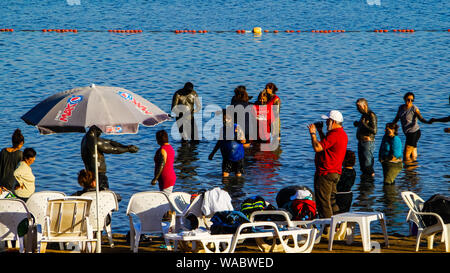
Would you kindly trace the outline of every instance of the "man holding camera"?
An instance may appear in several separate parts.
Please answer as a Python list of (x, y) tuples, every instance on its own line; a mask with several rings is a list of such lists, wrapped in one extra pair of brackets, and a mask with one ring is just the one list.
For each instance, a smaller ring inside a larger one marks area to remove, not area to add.
[[(316, 203), (320, 218), (329, 218), (340, 209), (336, 203), (336, 186), (339, 180), (342, 170), (342, 165), (347, 148), (348, 138), (343, 128), (343, 116), (338, 110), (331, 110), (328, 115), (322, 115), (322, 119), (326, 119), (327, 133), (325, 136), (322, 130), (323, 122), (317, 122), (308, 126), (311, 137), (312, 146), (315, 152), (315, 160), (316, 170), (314, 180), (314, 187)], [(315, 133), (318, 132), (321, 139), (319, 142)]]

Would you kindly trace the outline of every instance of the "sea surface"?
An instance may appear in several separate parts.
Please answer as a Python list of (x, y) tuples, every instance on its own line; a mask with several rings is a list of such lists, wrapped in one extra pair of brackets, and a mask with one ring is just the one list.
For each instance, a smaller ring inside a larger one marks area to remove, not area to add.
[[(286, 186), (303, 185), (313, 188), (314, 160), (307, 124), (320, 120), (321, 115), (333, 109), (339, 109), (344, 115), (344, 126), (349, 138), (348, 148), (357, 151), (356, 130), (352, 123), (361, 117), (355, 106), (356, 98), (365, 97), (378, 117), (375, 158), (377, 158), (385, 124), (393, 119), (405, 93), (412, 90), (416, 95), (415, 104), (426, 119), (449, 116), (450, 73), (450, 6), (446, 0), (420, 1), (391, 0), (301, 1), (286, 0), (222, 1), (181, 0), (163, 1), (108, 1), (104, 0), (6, 1), (0, 5), (0, 28), (13, 28), (14, 32), (0, 32), (0, 124), (0, 147), (9, 147), (13, 131), (20, 127), (25, 137), (25, 147), (33, 147), (37, 152), (37, 160), (32, 166), (36, 179), (36, 191), (49, 190), (62, 191), (69, 195), (80, 189), (76, 174), (84, 167), (80, 155), (80, 144), (83, 134), (39, 135), (37, 129), (24, 123), (20, 117), (36, 104), (54, 93), (92, 84), (124, 87), (139, 94), (169, 113), (173, 93), (188, 81), (193, 82), (204, 106), (213, 105), (224, 107), (230, 102), (235, 86), (244, 85), (254, 100), (268, 81), (278, 85), (281, 102), (281, 143), (279, 149), (271, 152), (263, 152), (252, 149), (247, 151), (245, 173), (242, 179), (231, 178), (225, 181), (221, 177), (221, 157), (219, 152), (211, 162), (208, 157), (216, 141), (204, 140), (197, 145), (181, 145), (175, 130), (169, 139), (176, 152), (176, 191), (194, 192), (219, 186), (229, 192), (236, 210), (245, 198), (258, 195), (275, 204), (276, 193)], [(386, 214), (389, 233), (408, 234), (409, 228), (405, 220), (408, 210), (400, 195), (401, 191), (412, 190), (426, 200), (436, 193), (450, 196), (450, 136), (442, 130), (450, 124), (436, 123), (431, 125), (421, 124), (422, 135), (418, 147), (419, 155), (417, 167), (401, 171), (394, 185), (383, 186), (381, 164), (375, 162), (375, 181), (361, 180), (358, 162), (355, 167), (358, 175), (353, 188), (354, 197), (352, 209), (356, 211), (381, 211)], [(110, 187), (122, 196), (118, 212), (113, 213), (112, 232), (125, 233), (130, 229), (125, 209), (133, 193), (158, 189), (150, 185), (154, 167), (153, 157), (156, 150), (155, 132), (160, 129), (172, 132), (174, 121), (169, 121), (154, 127), (140, 127), (138, 135), (102, 136), (128, 145), (135, 144), (141, 149), (135, 154), (106, 155)], [(259, 36), (250, 33), (236, 34), (237, 29), (252, 30), (255, 26), (270, 31)], [(77, 33), (42, 32), (41, 29), (78, 29)], [(137, 34), (111, 33), (110, 29), (143, 30)], [(173, 33), (183, 29), (208, 31), (208, 33)], [(312, 33), (311, 30), (346, 30), (340, 33)], [(199, 113), (204, 125), (212, 115)], [(394, 29), (412, 29), (416, 32), (393, 32)], [(375, 33), (374, 29), (388, 29), (388, 33)], [(285, 30), (302, 31), (286, 34)], [(374, 223), (373, 230), (381, 230)], [(406, 138), (400, 133), (403, 143)]]

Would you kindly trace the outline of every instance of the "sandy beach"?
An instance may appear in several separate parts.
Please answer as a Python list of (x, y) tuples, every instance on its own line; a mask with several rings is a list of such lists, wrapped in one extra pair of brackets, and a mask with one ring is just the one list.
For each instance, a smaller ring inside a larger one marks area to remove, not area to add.
[[(398, 234), (393, 234), (388, 236), (389, 242), (389, 246), (387, 249), (384, 244), (384, 239), (382, 234), (375, 233), (371, 235), (371, 241), (380, 243), (380, 252), (373, 250), (373, 252), (382, 253), (414, 253), (421, 254), (426, 253), (441, 254), (446, 254), (444, 244), (440, 242), (440, 235), (437, 235), (434, 241), (434, 246), (432, 250), (427, 249), (426, 240), (422, 240), (419, 251), (415, 253), (415, 236), (406, 236)], [(364, 253), (362, 246), (361, 236), (356, 234), (354, 242), (350, 245), (346, 245), (345, 241), (333, 241), (333, 251), (328, 251), (328, 239), (322, 238), (319, 244), (314, 245), (312, 253), (332, 254), (337, 253)], [(129, 243), (126, 242), (126, 236), (123, 234), (113, 233), (114, 246), (112, 249), (107, 243), (107, 237), (103, 235), (102, 248), (102, 254), (131, 254)], [(174, 253), (165, 249), (162, 237), (150, 237), (150, 240), (141, 241), (139, 245), (139, 254), (164, 253)], [(258, 249), (254, 241), (250, 240), (246, 240), (243, 244), (239, 244), (235, 253), (262, 253)], [(46, 253), (72, 253), (74, 252), (63, 250), (59, 250), (58, 244), (49, 244)], [(18, 249), (7, 249), (6, 252), (18, 252)]]

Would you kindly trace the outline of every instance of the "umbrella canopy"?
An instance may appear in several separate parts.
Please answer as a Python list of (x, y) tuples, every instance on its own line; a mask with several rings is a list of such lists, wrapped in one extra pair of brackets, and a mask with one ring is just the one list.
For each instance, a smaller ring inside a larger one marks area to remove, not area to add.
[[(119, 87), (115, 87), (97, 86), (93, 84), (91, 86), (72, 89), (67, 91), (61, 92), (51, 96), (38, 104), (21, 117), (27, 124), (36, 126), (41, 134), (65, 133), (70, 132), (86, 132), (86, 128), (95, 125), (101, 129), (105, 134), (133, 134), (137, 133), (139, 124), (147, 126), (154, 126), (169, 119), (169, 115), (150, 102), (135, 93)], [(99, 220), (97, 217), (97, 252), (101, 252), (101, 228), (99, 225)], [(99, 183), (96, 183), (96, 196), (97, 216), (99, 208)], [(96, 168), (95, 173), (96, 181), (99, 181), (98, 176), (98, 164), (95, 164)], [(95, 142), (95, 160), (98, 161), (97, 147)]]
[(93, 84), (87, 87), (76, 88), (53, 95), (42, 101), (21, 117), (27, 124), (36, 126), (41, 134), (65, 133), (70, 132), (86, 132), (85, 128), (95, 125), (101, 129), (105, 134), (133, 134), (137, 133), (139, 124), (146, 126), (154, 126), (169, 119), (169, 115), (147, 100), (140, 96), (128, 90), (118, 87), (97, 86)]

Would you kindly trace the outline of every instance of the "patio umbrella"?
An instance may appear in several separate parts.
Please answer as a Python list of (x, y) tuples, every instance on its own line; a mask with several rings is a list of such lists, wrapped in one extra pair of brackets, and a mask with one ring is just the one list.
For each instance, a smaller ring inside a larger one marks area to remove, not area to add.
[[(86, 128), (95, 125), (101, 129), (105, 134), (134, 134), (138, 132), (139, 123), (145, 126), (153, 126), (170, 119), (169, 115), (153, 104), (139, 95), (120, 87), (97, 86), (93, 84), (86, 87), (76, 88), (55, 94), (40, 102), (25, 114), (21, 117), (27, 124), (35, 126), (39, 129), (40, 134), (66, 133), (73, 132), (86, 133)], [(100, 227), (97, 227), (97, 252), (100, 252), (101, 246), (101, 232)], [(96, 168), (97, 216), (98, 214), (98, 200), (99, 184), (97, 163)], [(95, 156), (97, 162), (97, 152)]]

